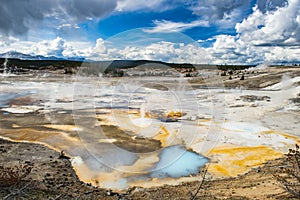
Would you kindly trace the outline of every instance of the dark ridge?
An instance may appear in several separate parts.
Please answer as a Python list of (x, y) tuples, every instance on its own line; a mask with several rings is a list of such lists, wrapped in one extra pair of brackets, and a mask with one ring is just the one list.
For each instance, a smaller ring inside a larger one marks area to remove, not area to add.
[[(80, 61), (60, 60), (28, 60), (14, 59), (9, 58), (8, 60), (7, 58), (7, 68), (19, 68), (36, 70), (51, 69), (55, 70), (58, 69), (63, 69), (69, 67), (76, 67), (80, 66), (83, 62), (84, 61)], [(5, 58), (0, 58), (1, 67), (3, 68), (6, 60)]]
[(252, 67), (256, 67), (258, 65), (217, 65), (217, 67), (218, 69), (223, 71), (232, 70), (242, 70), (247, 69)]

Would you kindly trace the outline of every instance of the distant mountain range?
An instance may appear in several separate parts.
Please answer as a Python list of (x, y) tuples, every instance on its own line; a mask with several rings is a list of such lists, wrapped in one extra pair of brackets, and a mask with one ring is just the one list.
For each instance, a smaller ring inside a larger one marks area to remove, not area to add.
[(23, 60), (64, 60), (81, 61), (85, 61), (85, 58), (79, 57), (69, 57), (71, 58), (60, 57), (50, 56), (48, 57), (40, 55), (33, 55), (25, 54), (15, 51), (11, 51), (4, 53), (0, 53), (0, 58), (18, 59)]

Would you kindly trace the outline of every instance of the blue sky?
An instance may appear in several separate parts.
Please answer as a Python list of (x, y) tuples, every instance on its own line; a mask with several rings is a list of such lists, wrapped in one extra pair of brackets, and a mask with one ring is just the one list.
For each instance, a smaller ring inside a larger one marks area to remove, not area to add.
[[(157, 20), (164, 20), (176, 22), (181, 22), (188, 23), (198, 19), (198, 17), (185, 7), (179, 7), (174, 9), (161, 12), (151, 12), (147, 11), (143, 12), (117, 12), (111, 15), (106, 17), (98, 22), (86, 23), (81, 24), (82, 27), (85, 27), (86, 33), (90, 38), (88, 38), (94, 40), (100, 37), (106, 39), (119, 33), (129, 30), (137, 28), (142, 28), (151, 27), (155, 26), (154, 21)], [(223, 33), (236, 34), (233, 26), (225, 29), (220, 30), (218, 26), (213, 24), (208, 27), (201, 27), (201, 26), (189, 29), (183, 31), (181, 32), (196, 40), (202, 39), (202, 40), (210, 38), (218, 34)], [(252, 11), (249, 9), (248, 14)], [(244, 16), (247, 16), (246, 12)]]
[(299, 50), (300, 38), (300, 4), (298, 0), (88, 0), (84, 1), (78, 0), (33, 0), (23, 1), (13, 0), (7, 1), (1, 0), (0, 9), (0, 45), (3, 53), (9, 51), (18, 51), (26, 54), (63, 57), (83, 57), (94, 60), (133, 59), (144, 59), (159, 60), (169, 62), (209, 63), (214, 64), (228, 63), (237, 64), (246, 63), (250, 64), (292, 62), (297, 62), (300, 54)]
[[(191, 9), (187, 7), (183, 4), (177, 6), (172, 9), (162, 10), (153, 10), (143, 9), (132, 12), (133, 11), (115, 11), (100, 20), (94, 20), (83, 22), (78, 24), (81, 29), (81, 33), (85, 35), (87, 40), (94, 41), (100, 38), (105, 40), (115, 35), (132, 29), (141, 28), (150, 28), (155, 26), (155, 21), (170, 21), (180, 23), (189, 23), (201, 18), (201, 14), (200, 16), (194, 13)], [(195, 40), (205, 40), (219, 34), (225, 34), (236, 35), (234, 24), (227, 27), (223, 27), (218, 24), (215, 24), (213, 20), (209, 26), (196, 26), (192, 28), (186, 29), (180, 32), (185, 34)], [(255, 5), (256, 1), (249, 1), (249, 6), (245, 7), (239, 18), (234, 22), (240, 22), (247, 16), (252, 12), (252, 7)], [(74, 39), (74, 35), (68, 32), (60, 35), (66, 38)]]

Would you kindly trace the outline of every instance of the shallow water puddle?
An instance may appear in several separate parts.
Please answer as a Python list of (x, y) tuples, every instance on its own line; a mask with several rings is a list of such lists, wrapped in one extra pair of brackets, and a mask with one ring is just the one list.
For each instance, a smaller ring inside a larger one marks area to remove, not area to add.
[(171, 146), (164, 149), (162, 151), (159, 156), (160, 156), (160, 160), (159, 161), (156, 165), (151, 174), (152, 179), (153, 178), (161, 178), (166, 177), (177, 178), (185, 176), (194, 175), (195, 175), (199, 173), (199, 168), (204, 166), (208, 161), (208, 159), (193, 152), (187, 151), (181, 146), (177, 145), (175, 146)]
[(167, 180), (194, 175), (198, 174), (200, 169), (208, 162), (208, 159), (193, 152), (187, 151), (182, 145), (177, 145), (168, 147), (157, 152), (154, 152), (147, 155), (141, 155), (136, 162), (129, 166), (116, 166), (112, 172), (106, 173), (96, 173), (89, 168), (80, 158), (75, 158), (73, 161), (73, 165), (78, 173), (79, 177), (86, 182), (90, 182), (98, 186), (119, 190), (128, 188), (130, 186), (147, 186), (148, 181), (150, 186), (153, 181), (160, 179), (160, 184), (166, 184)]

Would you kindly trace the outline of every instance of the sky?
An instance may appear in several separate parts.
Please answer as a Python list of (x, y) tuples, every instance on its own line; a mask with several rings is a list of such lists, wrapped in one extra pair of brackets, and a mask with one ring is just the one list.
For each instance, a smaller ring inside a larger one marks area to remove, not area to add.
[(249, 64), (295, 62), (300, 62), (300, 0), (294, 0), (83, 0), (0, 0), (0, 54), (12, 51), (33, 55), (52, 56), (63, 58), (84, 58), (88, 60), (109, 60), (132, 59), (137, 60), (142, 59), (181, 63), (208, 64)]

